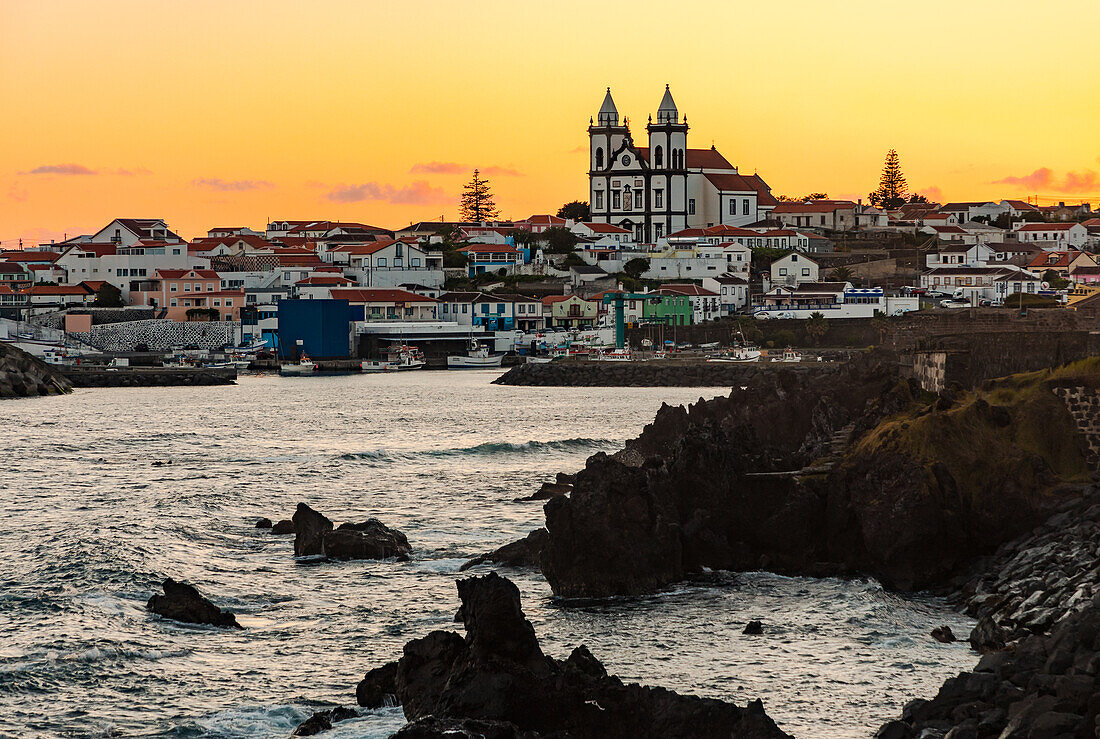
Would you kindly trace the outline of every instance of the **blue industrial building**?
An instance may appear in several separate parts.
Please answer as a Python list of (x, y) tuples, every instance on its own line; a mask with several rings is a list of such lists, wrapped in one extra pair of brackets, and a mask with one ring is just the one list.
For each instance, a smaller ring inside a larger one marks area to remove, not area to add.
[[(298, 359), (298, 340), (302, 342), (301, 347), (311, 358), (320, 359), (346, 358), (350, 355), (351, 339), (351, 324), (356, 312), (347, 300), (327, 299), (309, 300), (285, 299), (278, 302), (278, 352), (281, 359)], [(362, 309), (360, 305), (358, 320), (362, 320)]]

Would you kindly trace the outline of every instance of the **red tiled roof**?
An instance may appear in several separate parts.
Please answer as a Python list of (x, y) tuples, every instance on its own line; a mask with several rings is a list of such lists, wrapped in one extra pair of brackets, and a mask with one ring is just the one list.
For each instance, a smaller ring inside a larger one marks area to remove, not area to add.
[(316, 275), (297, 281), (295, 285), (311, 286), (327, 286), (350, 285), (355, 284), (354, 281), (342, 276), (332, 275)]
[(693, 284), (665, 284), (655, 291), (658, 293), (665, 293), (665, 292), (682, 295), (693, 296), (718, 296), (714, 292)]
[(349, 288), (347, 289), (332, 289), (331, 294), (333, 299), (345, 299), (355, 303), (380, 302), (405, 303), (433, 303), (440, 302), (435, 299), (400, 289), (372, 288)]
[[(727, 159), (713, 147), (708, 149), (687, 149), (685, 167), (689, 169), (736, 169)], [(649, 161), (649, 152), (647, 148), (639, 147), (635, 151), (642, 160)]]
[(506, 253), (519, 254), (518, 250), (514, 247), (504, 244), (471, 244), (458, 251), (476, 253)]
[(554, 225), (565, 225), (566, 219), (550, 215), (533, 215), (522, 221), (517, 222), (518, 224), (541, 225), (553, 226)]
[(1073, 223), (1030, 223), (1021, 226), (1017, 231), (1066, 231), (1079, 224)]
[(0, 254), (0, 260), (8, 262), (25, 263), (32, 263), (55, 262), (61, 255), (58, 253), (52, 252), (30, 251), (6, 251)]
[(158, 269), (155, 274), (162, 279), (180, 279), (193, 272), (197, 277), (186, 279), (219, 279), (218, 273), (214, 270), (206, 270), (198, 269), (194, 270), (180, 269)]
[(81, 251), (93, 253), (98, 257), (116, 254), (118, 245), (114, 244), (86, 243), (75, 244), (73, 248)]
[(1067, 268), (1071, 262), (1081, 256), (1082, 252), (1074, 250), (1066, 251), (1040, 252), (1028, 263), (1027, 267), (1045, 268), (1056, 267)]
[(632, 232), (628, 229), (622, 228), (611, 224), (590, 222), (583, 223), (590, 230), (596, 233), (618, 233), (629, 234)]
[(92, 295), (95, 291), (86, 285), (82, 284), (76, 285), (35, 285), (24, 291), (28, 294), (35, 295)]

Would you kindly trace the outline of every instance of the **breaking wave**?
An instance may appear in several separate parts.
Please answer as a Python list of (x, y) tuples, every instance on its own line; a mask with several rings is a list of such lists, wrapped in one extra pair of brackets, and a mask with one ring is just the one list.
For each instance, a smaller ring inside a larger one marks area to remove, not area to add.
[(389, 451), (383, 449), (339, 454), (339, 459), (346, 461), (364, 461), (376, 462), (399, 461), (428, 458), (442, 458), (547, 452), (566, 452), (590, 450), (594, 451), (618, 449), (624, 444), (621, 440), (586, 438), (571, 438), (551, 441), (538, 441), (534, 440), (520, 443), (506, 442), (489, 442), (467, 447), (409, 452)]

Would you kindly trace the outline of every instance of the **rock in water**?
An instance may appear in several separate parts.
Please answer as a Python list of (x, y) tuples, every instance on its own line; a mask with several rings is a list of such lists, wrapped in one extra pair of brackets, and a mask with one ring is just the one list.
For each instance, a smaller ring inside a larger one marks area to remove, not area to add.
[(969, 642), (973, 650), (982, 654), (1003, 649), (1006, 644), (1008, 638), (1004, 629), (1000, 626), (989, 616), (982, 616), (972, 631), (969, 637)]
[(358, 711), (340, 706), (334, 708), (314, 713), (310, 718), (303, 722), (292, 732), (291, 736), (312, 736), (333, 728), (333, 724), (359, 716)]
[(758, 635), (763, 634), (763, 626), (760, 620), (750, 620), (744, 628), (742, 633), (748, 635)]
[(385, 559), (393, 557), (401, 561), (408, 561), (411, 548), (405, 535), (400, 531), (388, 528), (377, 519), (373, 518), (359, 524), (343, 523), (334, 531), (327, 532), (322, 536), (323, 552), (328, 558), (341, 560), (358, 559)]
[(516, 585), (494, 573), (457, 582), (466, 637), (440, 630), (406, 644), (397, 666), (396, 692), (410, 724), (396, 735), (405, 739), (434, 739), (458, 734), (480, 735), (490, 739), (534, 739), (546, 735), (586, 739), (722, 737), (761, 739), (787, 737), (766, 714), (758, 701), (744, 708), (717, 700), (679, 695), (667, 690), (623, 683), (617, 678), (608, 676), (599, 661), (583, 646), (576, 648), (567, 660), (558, 661), (543, 654), (531, 624), (525, 617)]
[(370, 709), (396, 704), (396, 696), (397, 690), (396, 683), (398, 663), (395, 661), (369, 671), (356, 687), (357, 704)]
[(260, 529), (271, 529), (273, 525), (271, 519), (264, 517), (266, 518), (260, 518), (255, 524), (255, 528)]
[(952, 643), (956, 641), (956, 639), (950, 627), (945, 625), (943, 625), (933, 629), (931, 632), (931, 636), (936, 640), (942, 643)]
[(480, 555), (466, 562), (460, 567), (460, 571), (464, 571), (472, 567), (486, 562), (509, 567), (537, 567), (539, 562), (539, 557), (548, 537), (546, 529), (541, 528), (533, 531), (525, 538), (503, 546), (492, 552)]
[(205, 598), (192, 586), (167, 577), (162, 584), (164, 595), (154, 594), (147, 603), (147, 609), (165, 618), (183, 622), (241, 629), (232, 612), (222, 610)]
[(293, 521), (285, 519), (274, 524), (271, 528), (271, 533), (279, 535), (292, 534), (296, 533)]
[(333, 530), (333, 524), (328, 518), (314, 510), (304, 503), (299, 503), (293, 518), (295, 535), (294, 550), (294, 555), (298, 557), (324, 555), (324, 536)]

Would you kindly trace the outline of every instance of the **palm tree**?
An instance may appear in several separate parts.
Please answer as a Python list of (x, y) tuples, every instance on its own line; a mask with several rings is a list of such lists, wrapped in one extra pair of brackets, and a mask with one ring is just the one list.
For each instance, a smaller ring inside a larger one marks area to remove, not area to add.
[(838, 266), (831, 271), (831, 277), (833, 281), (842, 282), (850, 281), (854, 274), (852, 268), (845, 266)]
[(825, 335), (829, 329), (828, 321), (824, 314), (820, 312), (813, 312), (807, 320), (805, 327), (805, 331), (807, 335), (813, 342), (814, 346), (818, 345), (820, 341)]

